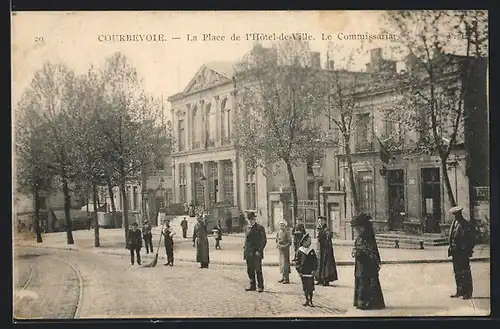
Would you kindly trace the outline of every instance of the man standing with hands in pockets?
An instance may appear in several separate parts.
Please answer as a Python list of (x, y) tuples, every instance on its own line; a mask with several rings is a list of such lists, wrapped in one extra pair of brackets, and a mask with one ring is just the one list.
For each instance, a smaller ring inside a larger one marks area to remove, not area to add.
[(263, 292), (264, 288), (264, 282), (262, 270), (262, 261), (264, 254), (264, 249), (267, 243), (266, 233), (264, 227), (256, 222), (256, 216), (254, 212), (249, 212), (247, 215), (249, 225), (246, 229), (244, 251), (244, 259), (246, 260), (247, 272), (250, 282), (250, 286), (244, 290), (249, 291), (255, 291), (257, 287), (259, 292)]

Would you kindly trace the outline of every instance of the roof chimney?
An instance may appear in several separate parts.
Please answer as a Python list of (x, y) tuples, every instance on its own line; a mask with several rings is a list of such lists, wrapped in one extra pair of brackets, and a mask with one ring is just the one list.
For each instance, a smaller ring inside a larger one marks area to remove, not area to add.
[(320, 53), (318, 52), (312, 52), (310, 53), (311, 57), (311, 67), (320, 69), (321, 68)]

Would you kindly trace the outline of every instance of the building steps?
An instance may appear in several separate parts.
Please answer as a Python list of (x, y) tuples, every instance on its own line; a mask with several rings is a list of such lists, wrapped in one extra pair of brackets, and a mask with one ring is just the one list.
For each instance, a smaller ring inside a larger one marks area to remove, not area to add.
[(389, 233), (382, 233), (376, 235), (377, 244), (379, 247), (388, 248), (415, 249), (425, 249), (425, 247), (434, 246), (443, 246), (448, 245), (448, 238), (438, 234), (428, 233), (421, 235), (412, 235), (402, 232), (393, 232)]

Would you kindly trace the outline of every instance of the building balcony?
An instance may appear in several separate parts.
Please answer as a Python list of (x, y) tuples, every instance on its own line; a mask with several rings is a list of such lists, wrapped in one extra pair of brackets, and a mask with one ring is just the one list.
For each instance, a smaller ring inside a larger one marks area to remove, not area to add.
[(373, 150), (373, 146), (371, 142), (366, 142), (362, 143), (358, 143), (355, 148), (356, 152), (369, 152)]

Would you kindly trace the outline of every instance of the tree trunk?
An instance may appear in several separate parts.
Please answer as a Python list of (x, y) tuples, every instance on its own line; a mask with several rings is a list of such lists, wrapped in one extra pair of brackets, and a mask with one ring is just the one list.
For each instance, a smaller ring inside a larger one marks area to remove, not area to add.
[(114, 196), (113, 187), (109, 178), (108, 177), (107, 182), (108, 190), (110, 198), (111, 205), (112, 211), (112, 217), (114, 225), (115, 228), (119, 228), (120, 225), (119, 225), (117, 216), (116, 211), (116, 206), (114, 200)]
[(93, 183), (92, 190), (93, 194), (94, 212), (93, 210), (94, 230), (94, 245), (95, 247), (99, 247), (100, 245), (99, 228), (97, 207), (95, 206), (97, 199), (97, 188), (95, 183)]
[(129, 225), (128, 220), (128, 199), (126, 193), (126, 187), (125, 182), (123, 179), (121, 183), (120, 181), (120, 189), (123, 199), (123, 224), (125, 231), (125, 243), (127, 242), (128, 236)]
[(40, 224), (40, 199), (38, 190), (37, 189), (34, 193), (35, 202), (34, 217), (34, 226), (36, 234), (37, 243), (42, 243), (42, 238)]
[(447, 167), (446, 158), (441, 158), (441, 169), (443, 177), (443, 180), (448, 198), (451, 207), (453, 207), (457, 205), (456, 201), (449, 179)]
[(71, 197), (69, 193), (69, 190), (68, 183), (67, 179), (63, 178), (63, 186), (64, 202), (65, 224), (66, 222), (67, 243), (71, 245), (72, 244), (74, 244), (74, 241), (72, 233), (72, 222), (70, 214), (71, 202)]
[(358, 196), (356, 182), (355, 180), (353, 168), (351, 154), (349, 145), (347, 145), (343, 148), (345, 149), (345, 153), (348, 169), (349, 181), (351, 193), (351, 197), (353, 204), (354, 210), (354, 214), (351, 215), (356, 216), (360, 214), (361, 210), (360, 208)]
[(296, 184), (291, 163), (287, 161), (285, 161), (290, 185), (292, 194), (292, 222), (295, 227), (296, 223), (298, 210), (298, 200)]

